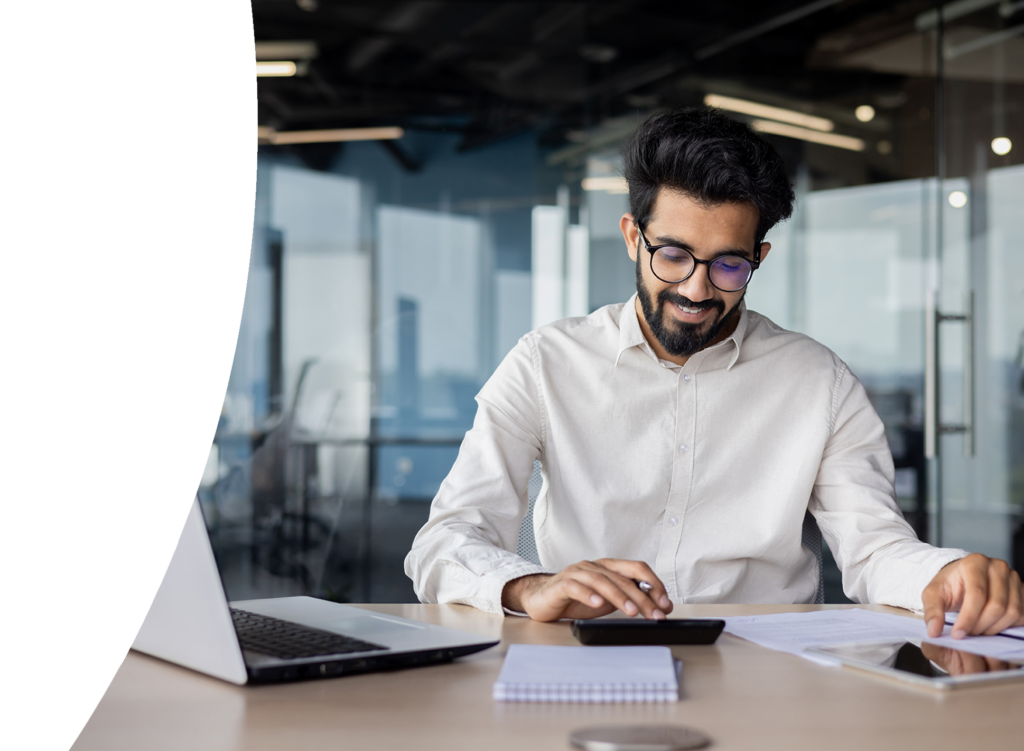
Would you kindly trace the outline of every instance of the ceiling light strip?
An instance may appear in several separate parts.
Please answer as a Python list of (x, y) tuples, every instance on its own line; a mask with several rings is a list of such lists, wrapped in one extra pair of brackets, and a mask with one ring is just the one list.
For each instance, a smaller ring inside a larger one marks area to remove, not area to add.
[(617, 176), (595, 176), (582, 178), (581, 188), (585, 191), (603, 191), (616, 194), (624, 194), (628, 193), (628, 184), (624, 177)]
[(308, 60), (318, 57), (318, 48), (316, 42), (305, 40), (297, 40), (293, 41), (255, 41), (255, 54), (256, 60), (276, 60), (301, 59)]
[[(945, 24), (990, 6), (998, 4), (1002, 0), (958, 0), (941, 5), (942, 20)], [(939, 9), (932, 9), (919, 14), (915, 19), (915, 29), (920, 33), (937, 27), (939, 19)]]
[(782, 123), (757, 119), (751, 122), (751, 127), (760, 132), (783, 136), (859, 152), (864, 150), (866, 145), (862, 139), (831, 133), (825, 133)]
[(707, 94), (704, 99), (704, 103), (708, 106), (761, 118), (766, 118), (820, 131), (831, 132), (834, 128), (834, 123), (829, 119), (810, 115), (792, 110), (762, 104), (746, 100), (714, 94)]
[(1017, 26), (987, 35), (968, 42), (953, 46), (947, 45), (944, 51), (945, 58), (950, 60), (975, 51), (997, 44), (1024, 33), (1024, 23)]
[(256, 61), (256, 73), (257, 77), (288, 77), (295, 76), (297, 72), (297, 66), (295, 62), (289, 61)]
[(335, 129), (276, 132), (266, 128), (258, 128), (258, 138), (269, 142), (275, 145), (285, 145), (319, 143), (360, 141), (393, 140), (402, 138), (404, 134), (404, 128), (388, 126), (383, 127)]

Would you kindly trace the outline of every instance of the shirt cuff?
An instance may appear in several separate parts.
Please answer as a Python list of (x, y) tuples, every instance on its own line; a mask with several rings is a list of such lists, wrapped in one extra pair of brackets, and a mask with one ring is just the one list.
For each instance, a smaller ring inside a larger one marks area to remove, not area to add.
[(924, 590), (931, 582), (941, 569), (950, 563), (965, 557), (970, 554), (967, 550), (944, 548), (936, 548), (932, 559), (915, 567), (914, 575), (908, 577), (905, 592), (905, 602), (898, 605), (919, 614), (923, 614), (922, 594)]

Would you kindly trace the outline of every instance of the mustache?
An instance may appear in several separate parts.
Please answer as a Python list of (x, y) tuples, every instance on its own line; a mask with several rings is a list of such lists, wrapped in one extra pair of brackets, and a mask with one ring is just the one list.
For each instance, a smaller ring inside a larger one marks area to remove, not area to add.
[(724, 302), (719, 300), (710, 299), (699, 302), (695, 302), (684, 296), (667, 289), (659, 292), (658, 300), (660, 304), (669, 302), (692, 309), (697, 309), (702, 310), (712, 308), (716, 309), (720, 315), (724, 313), (725, 307)]

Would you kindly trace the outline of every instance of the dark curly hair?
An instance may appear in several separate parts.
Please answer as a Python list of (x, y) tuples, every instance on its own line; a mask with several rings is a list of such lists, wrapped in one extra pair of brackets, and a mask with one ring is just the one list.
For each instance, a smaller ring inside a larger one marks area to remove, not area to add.
[(756, 242), (758, 246), (772, 227), (791, 216), (795, 197), (782, 159), (776, 150), (744, 124), (730, 118), (715, 109), (703, 107), (688, 107), (654, 115), (637, 128), (624, 146), (624, 176), (628, 184), (631, 212), (642, 229), (648, 223), (659, 190), (663, 187), (684, 193), (700, 203), (711, 206), (731, 202), (751, 204), (759, 213)]

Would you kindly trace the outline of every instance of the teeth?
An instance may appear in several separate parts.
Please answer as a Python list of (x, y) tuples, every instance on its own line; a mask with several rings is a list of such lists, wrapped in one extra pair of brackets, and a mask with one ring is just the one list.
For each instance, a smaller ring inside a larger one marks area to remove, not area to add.
[(685, 313), (694, 314), (701, 312), (702, 308), (688, 308), (677, 304), (677, 307)]

